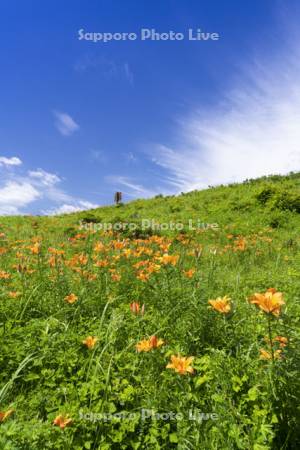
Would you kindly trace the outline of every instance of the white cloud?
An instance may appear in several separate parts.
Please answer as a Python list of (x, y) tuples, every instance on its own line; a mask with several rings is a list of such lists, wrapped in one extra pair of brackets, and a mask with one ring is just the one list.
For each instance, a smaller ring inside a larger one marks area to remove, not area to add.
[(38, 169), (34, 171), (29, 171), (28, 173), (31, 178), (38, 180), (44, 185), (47, 186), (52, 186), (60, 182), (60, 178), (56, 175), (45, 171), (44, 170), (39, 168), (40, 169)]
[(300, 170), (300, 68), (298, 52), (286, 49), (280, 56), (278, 63), (262, 59), (263, 62), (250, 65), (240, 73), (240, 77), (212, 110), (196, 111), (181, 121), (179, 137), (181, 144), (170, 146), (159, 145), (152, 160), (166, 170), (166, 180), (176, 191), (186, 191), (222, 183), (236, 182), (269, 174), (281, 174)]
[(0, 157), (0, 167), (3, 166), (18, 166), (22, 164), (22, 161), (17, 157), (13, 157), (9, 158), (5, 157)]
[(5, 185), (0, 188), (0, 208), (1, 214), (19, 214), (19, 208), (25, 207), (38, 199), (41, 195), (39, 191), (33, 186), (28, 182), (7, 181)]
[(86, 201), (81, 200), (77, 201), (73, 204), (64, 204), (56, 208), (53, 208), (42, 212), (46, 215), (52, 215), (65, 214), (72, 213), (84, 210), (96, 208), (99, 206), (97, 205), (87, 201)]
[(69, 114), (63, 112), (55, 111), (54, 110), (54, 115), (56, 119), (55, 124), (56, 127), (61, 134), (65, 136), (69, 136), (79, 129), (79, 126)]
[[(18, 171), (14, 170), (13, 166), (19, 164), (12, 164), (11, 170), (6, 163), (3, 167), (1, 175), (0, 186), (0, 215), (11, 215), (28, 214), (28, 211), (33, 212), (33, 209), (39, 213), (46, 214), (54, 214), (66, 212), (73, 212), (85, 209), (95, 208), (97, 205), (79, 198), (73, 197), (60, 188), (59, 183), (63, 180), (55, 174), (50, 173), (40, 168), (26, 172)], [(40, 210), (41, 201), (44, 207), (50, 208), (46, 211)]]
[(11, 205), (3, 205), (2, 207), (0, 203), (0, 216), (5, 216), (9, 215), (10, 216), (23, 214), (18, 210), (18, 208)]

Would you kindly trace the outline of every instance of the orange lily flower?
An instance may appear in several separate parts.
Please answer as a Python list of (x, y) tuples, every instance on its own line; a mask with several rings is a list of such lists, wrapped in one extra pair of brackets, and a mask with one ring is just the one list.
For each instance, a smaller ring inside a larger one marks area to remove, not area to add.
[(116, 273), (115, 269), (109, 269), (110, 273), (111, 273), (111, 277), (112, 281), (120, 281), (121, 279), (121, 275), (117, 273)]
[(99, 253), (105, 250), (105, 247), (103, 243), (101, 242), (97, 242), (94, 247), (94, 252)]
[(62, 415), (58, 415), (53, 421), (53, 425), (59, 426), (62, 429), (69, 425), (73, 422), (71, 418), (69, 418), (66, 416)]
[(31, 252), (31, 253), (36, 255), (40, 253), (40, 244), (41, 243), (37, 242), (35, 243), (34, 244), (34, 245), (29, 247), (29, 249)]
[(14, 411), (14, 409), (10, 409), (4, 412), (0, 412), (0, 422), (4, 422)]
[(157, 264), (150, 262), (148, 268), (145, 269), (150, 275), (151, 273), (160, 271), (161, 267), (159, 264)]
[(159, 246), (164, 253), (167, 253), (169, 249), (169, 248), (171, 245), (171, 243), (163, 243), (159, 245)]
[(226, 314), (230, 312), (231, 310), (230, 300), (232, 300), (227, 296), (222, 297), (224, 298), (218, 297), (217, 299), (213, 300), (209, 300), (208, 302), (212, 307), (215, 310), (223, 314)]
[(150, 274), (145, 272), (146, 271), (140, 271), (136, 276), (136, 278), (144, 282), (148, 281), (150, 276)]
[(72, 293), (68, 295), (63, 299), (68, 303), (71, 304), (75, 303), (78, 299), (78, 297), (74, 294)]
[(97, 267), (107, 267), (109, 264), (110, 263), (106, 260), (99, 260), (95, 262), (94, 266)]
[(134, 264), (133, 265), (134, 268), (138, 269), (142, 267), (147, 266), (149, 264), (149, 260), (144, 260), (140, 261)]
[(285, 303), (283, 299), (283, 295), (281, 292), (277, 292), (275, 288), (270, 288), (264, 293), (256, 293), (250, 298), (250, 303), (255, 304), (262, 310), (268, 314), (272, 314), (277, 317), (278, 317), (281, 311), (281, 306)]
[(184, 276), (188, 278), (192, 278), (193, 277), (195, 273), (195, 269), (190, 269), (186, 271), (183, 271)]
[(166, 253), (161, 257), (157, 257), (158, 261), (165, 265), (170, 264), (174, 266), (177, 264), (179, 257), (179, 255), (170, 255)]
[(246, 248), (246, 239), (240, 236), (240, 237), (237, 238), (234, 243), (235, 245), (235, 250), (237, 250), (244, 251)]
[(8, 274), (10, 273), (4, 271), (0, 271), (0, 279), (9, 279), (11, 278), (11, 274)]
[(164, 340), (160, 339), (159, 339), (154, 335), (149, 338), (150, 339), (145, 339), (136, 344), (136, 350), (139, 352), (148, 352), (153, 349), (159, 348), (160, 347), (164, 344)]
[(98, 340), (98, 338), (97, 337), (89, 336), (84, 340), (81, 342), (89, 349), (93, 349), (95, 346)]
[(276, 336), (273, 340), (273, 342), (279, 342), (279, 346), (283, 348), (284, 347), (286, 346), (288, 342), (288, 338), (287, 338), (283, 336)]
[(172, 355), (171, 358), (171, 362), (165, 367), (168, 368), (173, 369), (178, 373), (181, 375), (184, 375), (188, 373), (194, 374), (194, 370), (191, 366), (191, 364), (194, 359), (194, 357), (183, 357)]
[(132, 302), (130, 305), (130, 309), (132, 313), (136, 315), (140, 314), (143, 315), (145, 310), (145, 305), (143, 304), (141, 308), (140, 305), (138, 302)]
[[(261, 350), (260, 348), (260, 359), (265, 360), (271, 360), (272, 358), (272, 354), (269, 352), (262, 348)], [(282, 350), (279, 349), (273, 352), (274, 358), (275, 359), (280, 359)]]
[(78, 263), (81, 265), (86, 265), (88, 261), (88, 257), (84, 254), (80, 254), (79, 256), (78, 254)]

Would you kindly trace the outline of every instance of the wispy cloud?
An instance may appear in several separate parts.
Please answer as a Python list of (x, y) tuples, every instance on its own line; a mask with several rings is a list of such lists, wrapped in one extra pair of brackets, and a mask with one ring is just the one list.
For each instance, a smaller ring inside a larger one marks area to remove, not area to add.
[(234, 182), (269, 174), (279, 174), (300, 170), (300, 75), (299, 52), (292, 48), (284, 48), (273, 61), (263, 56), (240, 71), (240, 75), (216, 105), (209, 110), (196, 110), (180, 121), (180, 132), (177, 136), (179, 144), (168, 146), (162, 144), (157, 146), (153, 160), (157, 164), (165, 169), (165, 179), (175, 191), (186, 191), (222, 183)]
[(79, 126), (72, 117), (68, 114), (63, 112), (55, 111), (53, 113), (55, 117), (55, 125), (59, 132), (64, 136), (69, 136), (79, 129)]
[[(0, 191), (0, 215), (13, 215), (26, 214), (34, 210), (40, 214), (56, 214), (68, 212), (73, 212), (85, 209), (95, 208), (96, 205), (86, 200), (72, 196), (63, 190), (61, 186), (62, 180), (58, 175), (48, 172), (40, 168), (33, 170), (25, 171), (17, 167), (20, 164), (2, 164), (1, 168)], [(20, 160), (16, 156), (15, 160)]]
[(50, 173), (49, 173), (44, 170), (39, 168), (39, 169), (33, 171), (29, 171), (28, 174), (30, 178), (38, 180), (41, 183), (46, 186), (52, 186), (60, 182), (61, 180), (57, 175)]
[(122, 186), (130, 190), (126, 191), (127, 196), (134, 197), (138, 196), (145, 197), (151, 197), (156, 195), (159, 193), (158, 191), (146, 188), (143, 185), (139, 184), (127, 177), (121, 176), (107, 176), (105, 179), (109, 184), (113, 185), (113, 189), (117, 191)]
[(0, 158), (0, 167), (3, 166), (18, 166), (22, 164), (22, 161), (17, 157), (12, 157), (10, 158), (2, 156)]

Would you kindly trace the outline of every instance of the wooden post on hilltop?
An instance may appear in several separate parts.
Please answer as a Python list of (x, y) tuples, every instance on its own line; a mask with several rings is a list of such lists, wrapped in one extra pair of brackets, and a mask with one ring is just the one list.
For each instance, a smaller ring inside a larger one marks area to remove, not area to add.
[(116, 192), (114, 198), (114, 202), (115, 200), (116, 205), (120, 204), (122, 200), (122, 192)]

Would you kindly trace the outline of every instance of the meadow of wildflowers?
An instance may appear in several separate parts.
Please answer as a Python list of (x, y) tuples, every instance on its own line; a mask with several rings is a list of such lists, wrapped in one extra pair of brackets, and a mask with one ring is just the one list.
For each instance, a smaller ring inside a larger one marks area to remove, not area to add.
[[(272, 177), (170, 197), (159, 197), (75, 214), (53, 217), (2, 217), (0, 227), (0, 324), (1, 328), (0, 377), (0, 448), (11, 450), (58, 449), (255, 449), (297, 449), (300, 445), (300, 356), (299, 352), (300, 272), (299, 236), (300, 224), (300, 174), (283, 177)], [(183, 223), (201, 218), (203, 223), (217, 223), (219, 227), (160, 231), (139, 227), (143, 218), (161, 222), (172, 221)], [(93, 224), (104, 222), (134, 222), (137, 226), (134, 230), (102, 231)]]

